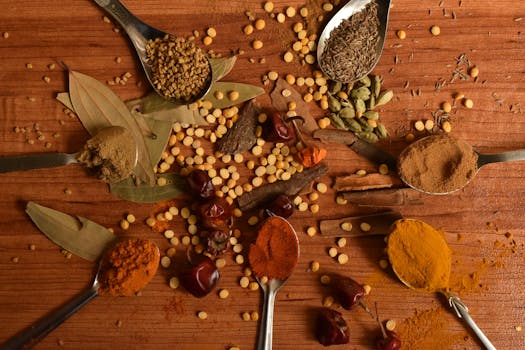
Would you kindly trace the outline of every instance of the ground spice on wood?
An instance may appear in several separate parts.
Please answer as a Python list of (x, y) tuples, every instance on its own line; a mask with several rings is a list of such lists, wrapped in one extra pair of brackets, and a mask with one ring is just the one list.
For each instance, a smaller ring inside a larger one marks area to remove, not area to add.
[(327, 41), (319, 63), (324, 72), (332, 79), (343, 82), (350, 82), (354, 81), (368, 72), (373, 66), (376, 61), (377, 55), (377, 49), (380, 41), (379, 30), (378, 7), (376, 1), (373, 1), (360, 11), (355, 13), (349, 18), (342, 21), (340, 25), (333, 30)]
[(429, 193), (447, 193), (461, 188), (469, 182), (474, 176), (478, 168), (477, 164), (478, 156), (469, 144), (446, 135), (436, 135), (427, 137), (416, 142), (411, 145), (401, 153), (398, 163), (398, 168), (399, 174), (405, 183), (409, 184), (414, 187)]
[(153, 242), (142, 239), (127, 239), (117, 243), (109, 250), (104, 254), (99, 273), (98, 278), (100, 286), (98, 292), (100, 295), (121, 296), (129, 296), (133, 295), (145, 287), (155, 275), (159, 264), (160, 256), (158, 248)]
[(270, 279), (276, 279), (283, 280), (289, 277), (292, 273), (298, 261), (299, 251), (298, 239), (292, 227), (285, 219), (276, 216), (267, 218), (259, 228), (256, 242), (250, 246), (248, 258), (254, 274), (259, 278), (265, 276)]

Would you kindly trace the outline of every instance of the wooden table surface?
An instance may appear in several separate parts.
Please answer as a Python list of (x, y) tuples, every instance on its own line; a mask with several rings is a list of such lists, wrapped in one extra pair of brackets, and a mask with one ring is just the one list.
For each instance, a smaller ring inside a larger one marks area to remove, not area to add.
[[(395, 91), (395, 100), (382, 108), (381, 118), (392, 136), (380, 146), (396, 154), (407, 145), (403, 138), (415, 120), (430, 119), (442, 101), (453, 101), (452, 95), (460, 91), (475, 102), (471, 110), (457, 103), (452, 112), (453, 135), (467, 141), (484, 153), (525, 148), (525, 2), (518, 0), (393, 0), (384, 52), (374, 72), (383, 76), (385, 87)], [(69, 118), (55, 99), (56, 93), (67, 90), (67, 73), (57, 62), (106, 82), (128, 71), (133, 75), (127, 85), (110, 87), (123, 99), (137, 98), (146, 92), (146, 80), (138, 69), (136, 58), (125, 34), (113, 31), (114, 25), (103, 22), (104, 14), (93, 1), (0, 1), (0, 149), (0, 156), (42, 152), (76, 152), (89, 136), (77, 119)], [(126, 202), (109, 193), (106, 186), (73, 165), (60, 168), (0, 174), (0, 343), (72, 298), (90, 283), (95, 265), (74, 256), (68, 259), (31, 222), (24, 211), (25, 203), (32, 201), (69, 213), (86, 217), (125, 235), (154, 239), (163, 252), (170, 246), (166, 239), (143, 224), (156, 205)], [(404, 216), (421, 219), (444, 230), (453, 253), (453, 287), (470, 281), (475, 283), (460, 291), (475, 320), (498, 349), (525, 349), (525, 333), (518, 330), (525, 325), (524, 253), (525, 231), (525, 162), (486, 165), (465, 189), (447, 196), (424, 196), (422, 205), (408, 205), (397, 208)], [(232, 346), (254, 350), (259, 323), (241, 320), (242, 312), (261, 311), (261, 292), (248, 291), (237, 285), (243, 268), (235, 263), (228, 252), (219, 287), (230, 290), (229, 298), (222, 300), (214, 293), (197, 300), (182, 289), (170, 290), (167, 280), (174, 275), (183, 255), (181, 248), (175, 266), (161, 270), (140, 296), (126, 298), (98, 297), (39, 343), (37, 349), (227, 349)], [(277, 296), (274, 335), (274, 349), (320, 349), (313, 332), (315, 312), (328, 292), (319, 283), (319, 275), (336, 271), (373, 286), (367, 302), (371, 307), (377, 301), (382, 319), (395, 319), (403, 334), (413, 332), (403, 340), (405, 349), (478, 349), (480, 345), (437, 295), (417, 293), (402, 286), (388, 269), (381, 269), (378, 262), (383, 256), (383, 238), (352, 238), (342, 250), (350, 256), (349, 264), (339, 265), (326, 253), (335, 243), (334, 237), (308, 237), (304, 230), (322, 219), (355, 215), (365, 210), (352, 205), (336, 205), (333, 190), (319, 197), (319, 213), (297, 212), (290, 218), (300, 235), (301, 257), (296, 272)], [(218, 34), (210, 48), (223, 54), (245, 50), (227, 80), (262, 85), (261, 76), (271, 70), (307, 77), (311, 69), (297, 64), (285, 64), (281, 57), (293, 40), (291, 24), (301, 20), (298, 16), (280, 24), (263, 12), (261, 1), (194, 0), (189, 3), (163, 0), (127, 0), (127, 7), (147, 22), (165, 30), (186, 36), (213, 26)], [(342, 311), (351, 331), (350, 346), (333, 346), (334, 349), (370, 349), (378, 332), (376, 323), (362, 310)], [(326, 158), (331, 170), (322, 180), (329, 184), (335, 175), (350, 174), (362, 168), (372, 172), (376, 167), (344, 146), (332, 145)], [(479, 78), (451, 81), (455, 70), (466, 66), (456, 64), (461, 54), (480, 69)], [(304, 6), (320, 14), (321, 1), (275, 0), (275, 13), (289, 6)], [(240, 29), (249, 22), (246, 11), (266, 20), (266, 28), (247, 37)], [(125, 233), (117, 227), (125, 213), (132, 213), (139, 219)], [(245, 247), (254, 234), (242, 220)], [(254, 37), (263, 40), (264, 48), (256, 51), (249, 46)], [(184, 223), (179, 217), (171, 225), (177, 233), (184, 232)], [(320, 272), (307, 272), (312, 259), (320, 262)], [(312, 102), (312, 114), (318, 119), (324, 113)], [(428, 29), (437, 24), (442, 34), (433, 37)], [(195, 314), (204, 309), (209, 319), (201, 321)], [(46, 139), (37, 141), (36, 122)], [(396, 37), (397, 29), (407, 32), (404, 41)], [(265, 95), (257, 101), (269, 107), (270, 99)], [(15, 133), (15, 127), (28, 129), (26, 133)], [(315, 19), (310, 18), (310, 28), (315, 29)], [(188, 204), (182, 200), (175, 200), (180, 207)]]

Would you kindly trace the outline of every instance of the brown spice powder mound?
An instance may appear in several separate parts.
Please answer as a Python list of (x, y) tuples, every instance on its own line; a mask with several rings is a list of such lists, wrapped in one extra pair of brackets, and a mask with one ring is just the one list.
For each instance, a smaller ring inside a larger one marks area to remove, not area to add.
[(399, 174), (403, 181), (412, 186), (425, 192), (434, 193), (447, 193), (461, 188), (469, 182), (474, 176), (478, 168), (477, 164), (478, 156), (469, 144), (446, 135), (434, 135), (422, 139), (414, 143), (405, 149), (401, 154), (398, 163), (398, 168)]

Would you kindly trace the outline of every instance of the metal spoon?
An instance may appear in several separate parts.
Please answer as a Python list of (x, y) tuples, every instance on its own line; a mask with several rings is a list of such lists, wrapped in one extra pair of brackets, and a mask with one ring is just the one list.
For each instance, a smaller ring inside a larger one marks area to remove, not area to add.
[[(462, 302), (458, 296), (447, 290), (440, 289), (432, 291), (444, 295), (447, 299), (450, 306), (455, 312), (459, 319), (464, 319), (466, 323), (478, 337), (481, 342), (487, 350), (497, 350), (487, 337), (477, 325), (469, 314), (467, 306)], [(413, 286), (402, 277), (401, 271), (397, 271), (393, 266), (402, 266), (402, 264), (396, 264), (396, 262), (392, 260), (394, 256), (388, 255), (391, 263), (392, 269), (399, 280), (406, 286), (411, 289), (417, 290), (421, 291), (421, 288), (416, 288)], [(403, 219), (406, 220), (416, 220), (414, 219)], [(450, 271), (450, 266), (448, 268)], [(431, 292), (431, 290), (426, 290)]]
[(68, 302), (52, 312), (50, 315), (46, 316), (20, 332), (5, 343), (0, 347), (4, 350), (9, 350), (30, 349), (44, 338), (51, 332), (98, 295), (99, 285), (98, 275), (100, 270), (101, 262), (100, 262), (94, 280), (91, 286)]
[[(370, 3), (375, 0), (349, 0), (347, 4), (342, 7), (330, 20), (325, 26), (319, 38), (317, 46), (317, 62), (321, 62), (321, 58), (326, 46), (326, 44), (333, 30), (339, 26), (342, 22), (344, 20), (349, 18), (356, 13), (362, 10)], [(366, 69), (367, 72), (353, 80), (357, 81), (371, 72), (379, 60), (381, 56), (384, 44), (388, 22), (389, 13), (391, 0), (376, 0), (378, 4), (378, 12), (379, 26), (378, 30), (379, 36), (379, 41), (377, 48), (375, 60)], [(328, 76), (328, 74), (323, 70), (323, 66), (320, 63), (319, 65), (324, 74)], [(329, 77), (333, 80), (338, 81), (337, 77)], [(340, 81), (344, 83), (350, 83), (346, 81)]]
[[(257, 281), (262, 289), (264, 297), (262, 317), (259, 332), (257, 346), (257, 350), (271, 350), (273, 345), (273, 319), (275, 298), (278, 290), (284, 285), (289, 277), (283, 280), (276, 279), (274, 278), (263, 284), (260, 279), (256, 277)], [(298, 254), (297, 259), (299, 256), (299, 241), (296, 232), (288, 221), (282, 218), (291, 228), (297, 240), (298, 250)]]
[[(28, 155), (0, 157), (0, 173), (4, 173), (8, 172), (26, 170), (57, 167), (79, 162), (78, 157), (81, 152), (75, 153), (45, 153)], [(133, 168), (135, 167), (138, 161), (139, 155), (138, 145), (135, 142), (135, 155)], [(129, 142), (133, 142), (131, 137)]]
[(189, 101), (177, 100), (173, 98), (167, 98), (159, 91), (154, 83), (154, 78), (151, 65), (147, 62), (146, 47), (148, 41), (163, 37), (168, 34), (143, 22), (129, 11), (119, 0), (95, 0), (93, 1), (109, 13), (119, 24), (125, 31), (130, 39), (136, 51), (146, 76), (152, 87), (161, 97), (165, 98), (171, 102), (177, 104), (189, 104), (198, 100), (205, 96), (210, 89), (212, 84), (211, 73), (205, 87)]
[[(475, 176), (482, 166), (492, 163), (512, 161), (525, 160), (525, 149), (509, 151), (500, 153), (490, 154), (483, 154), (478, 152), (472, 148), (472, 152), (477, 155), (477, 165), (474, 174), (469, 178), (459, 187), (447, 192), (429, 192), (412, 183), (400, 173), (400, 177), (403, 182), (410, 187), (424, 193), (428, 194), (443, 195), (452, 193), (465, 187)], [(418, 143), (423, 142), (435, 136), (428, 136), (412, 143), (402, 151), (399, 158), (401, 159), (404, 154), (417, 146)], [(458, 142), (464, 142), (463, 140)]]

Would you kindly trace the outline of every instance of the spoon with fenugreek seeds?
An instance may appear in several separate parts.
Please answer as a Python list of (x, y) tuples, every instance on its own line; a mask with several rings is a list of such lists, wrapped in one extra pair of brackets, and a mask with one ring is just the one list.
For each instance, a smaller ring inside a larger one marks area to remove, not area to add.
[(129, 37), (136, 51), (147, 78), (153, 88), (160, 96), (173, 103), (180, 104), (189, 104), (198, 100), (205, 96), (211, 87), (212, 83), (212, 71), (210, 62), (206, 54), (192, 42), (181, 37), (177, 37), (150, 26), (142, 21), (134, 15), (118, 0), (94, 0), (97, 4), (108, 12), (124, 29)]

